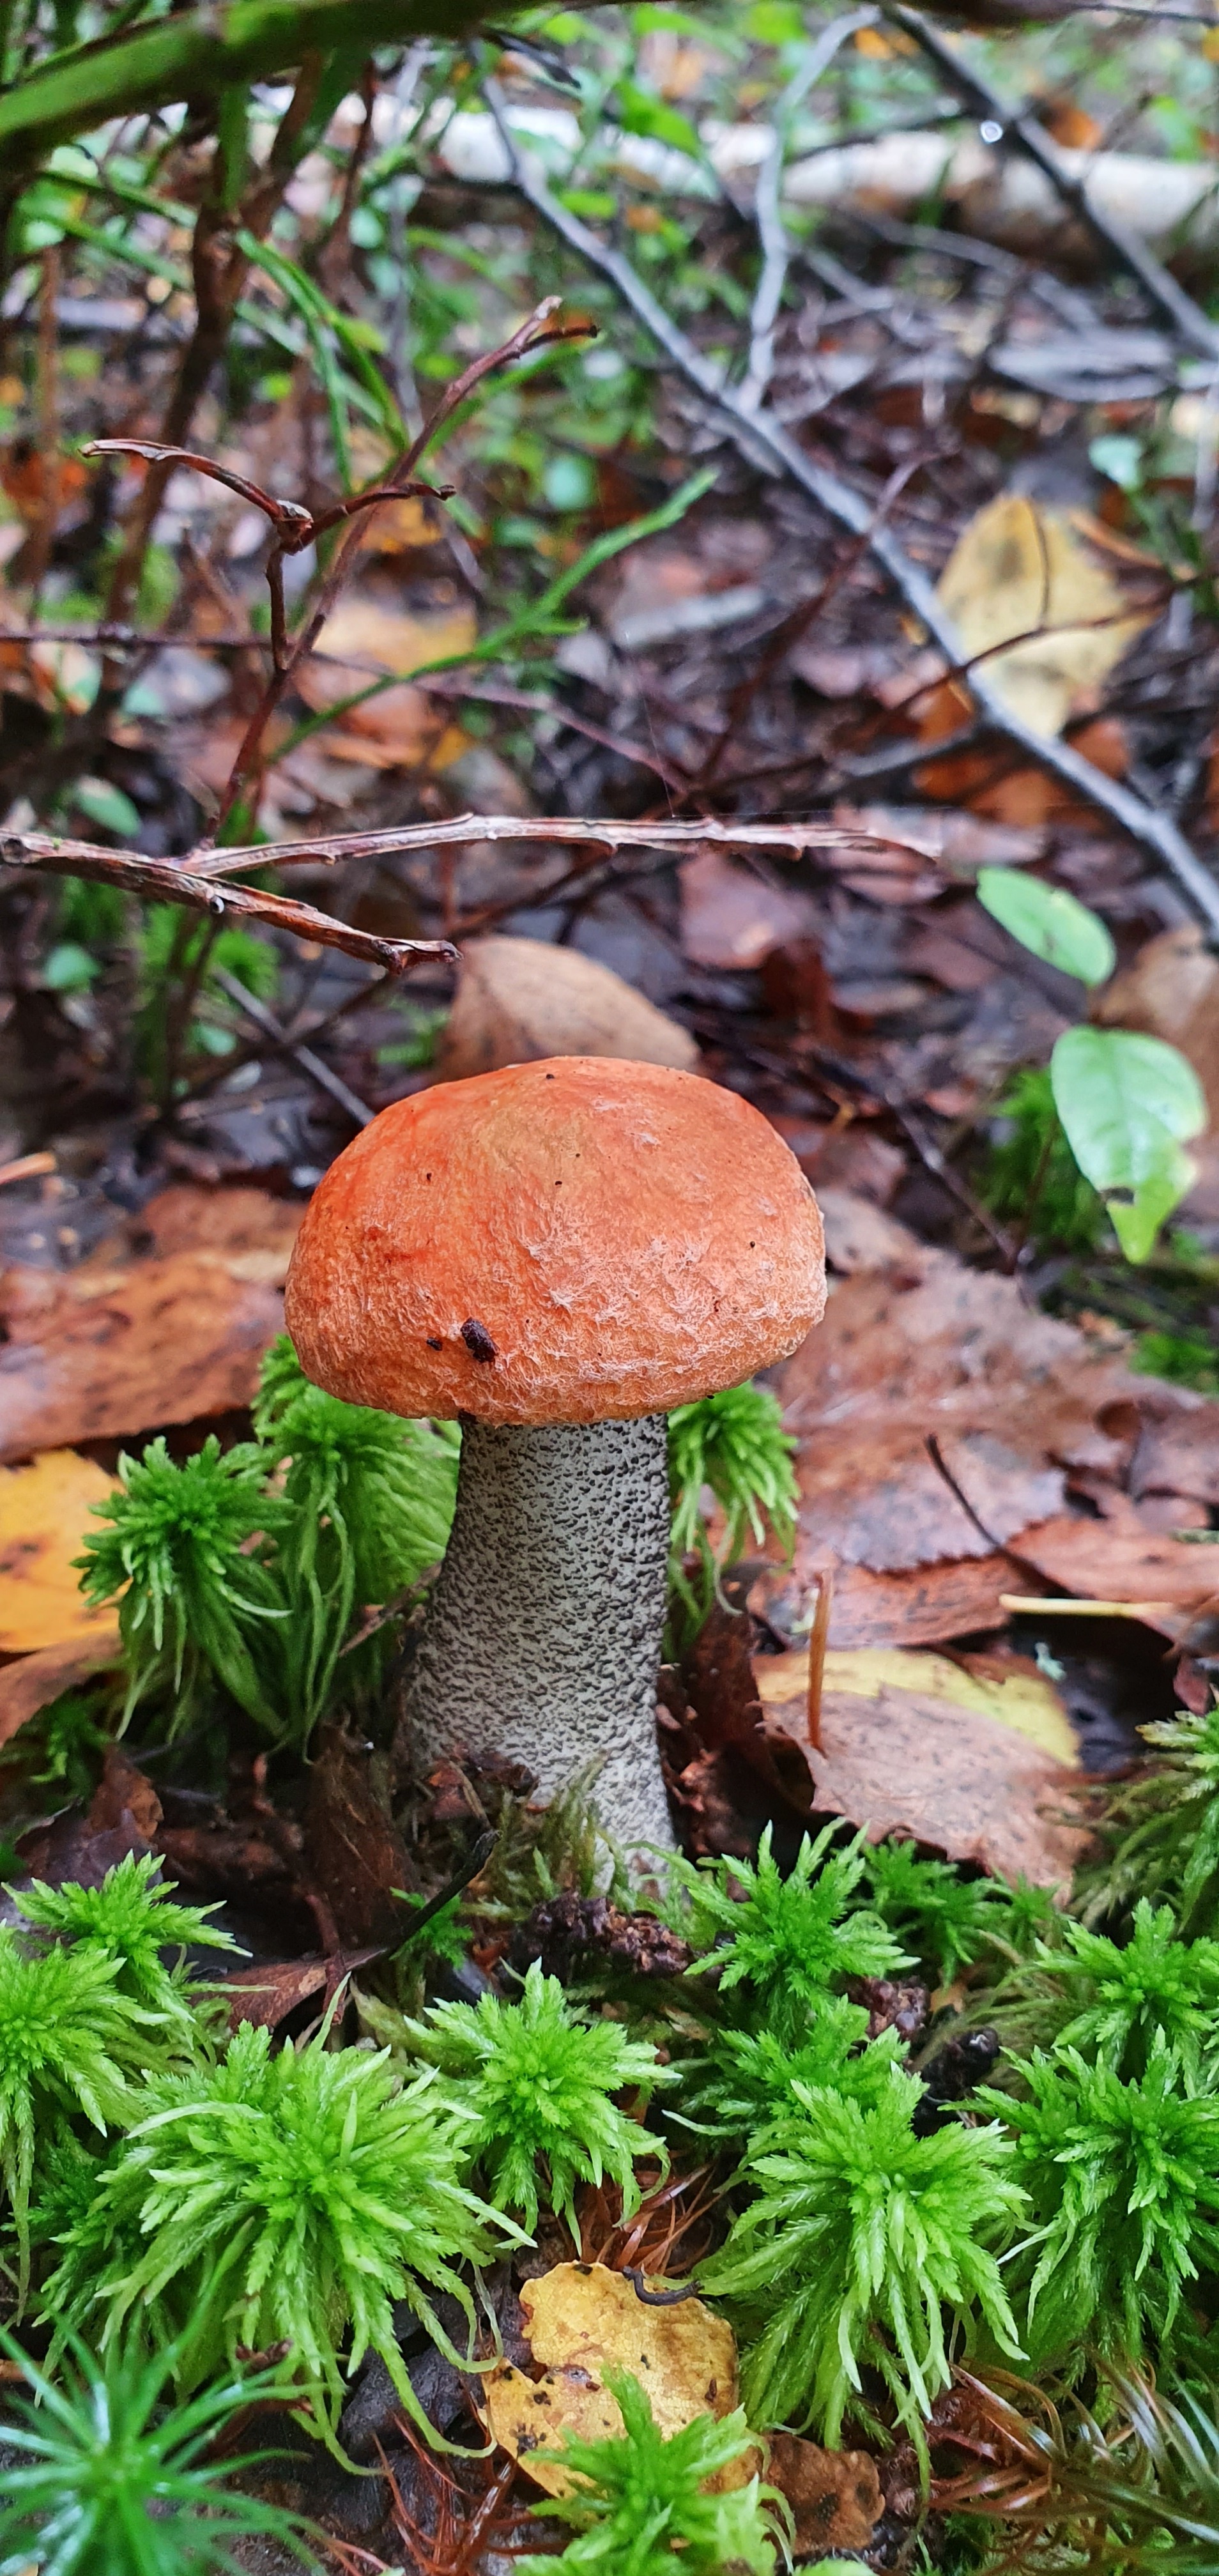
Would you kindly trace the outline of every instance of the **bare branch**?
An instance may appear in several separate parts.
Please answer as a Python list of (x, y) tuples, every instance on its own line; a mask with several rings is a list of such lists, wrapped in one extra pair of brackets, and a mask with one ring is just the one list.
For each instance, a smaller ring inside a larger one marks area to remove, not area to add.
[(189, 860), (169, 864), (204, 871), (210, 881), (256, 866), (303, 863), (327, 865), (485, 841), (600, 846), (609, 852), (633, 848), (692, 852), (710, 843), (729, 848), (787, 851), (792, 856), (818, 848), (873, 850), (918, 849), (918, 844), (894, 834), (845, 829), (829, 821), (763, 823), (700, 819), (661, 822), (538, 816), (492, 816), (470, 813), (451, 819), (363, 833), (195, 852)]
[(789, 265), (789, 238), (780, 207), (781, 185), (791, 125), (800, 106), (842, 46), (858, 30), (875, 23), (879, 11), (869, 5), (834, 19), (818, 36), (778, 102), (770, 146), (757, 178), (753, 208), (763, 254), (763, 264), (751, 313), (749, 358), (746, 373), (738, 389), (738, 399), (745, 412), (756, 412), (765, 397), (774, 368), (775, 332)]
[[(221, 893), (212, 874), (198, 873), (192, 860), (176, 862), (35, 832), (0, 834), (0, 863), (30, 872), (76, 877), (107, 884), (141, 898), (175, 902), (200, 911), (215, 920), (258, 921), (321, 945), (329, 946), (400, 975), (425, 962), (454, 963), (458, 953), (451, 942), (396, 940), (361, 931), (299, 901), (269, 891), (227, 883)], [(265, 863), (274, 853), (264, 848), (243, 852), (240, 863), (247, 868)]]
[[(762, 472), (786, 474), (833, 522), (869, 539), (869, 548), (903, 600), (954, 668), (960, 660), (960, 640), (929, 579), (886, 526), (873, 527), (870, 506), (849, 484), (806, 452), (766, 407), (750, 415), (714, 365), (672, 320), (622, 253), (604, 242), (551, 192), (518, 150), (497, 84), (487, 81), (485, 95), (509, 156), (512, 184), (537, 213), (594, 272), (607, 278), (671, 363), (702, 397), (742, 454)], [(1036, 734), (1007, 704), (984, 670), (971, 673), (970, 692), (989, 730), (1016, 748), (1028, 763), (1049, 772), (1113, 822), (1166, 869), (1210, 931), (1219, 931), (1219, 885), (1171, 817), (1101, 770), (1065, 742)]]

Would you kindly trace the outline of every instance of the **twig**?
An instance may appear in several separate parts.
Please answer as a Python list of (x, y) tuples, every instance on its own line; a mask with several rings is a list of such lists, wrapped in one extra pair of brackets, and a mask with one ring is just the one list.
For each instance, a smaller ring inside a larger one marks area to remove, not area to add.
[[(715, 366), (671, 319), (621, 253), (601, 241), (569, 208), (561, 204), (521, 157), (508, 124), (504, 102), (494, 81), (485, 83), (485, 95), (509, 156), (512, 185), (584, 263), (608, 280), (676, 368), (723, 421), (727, 433), (748, 461), (764, 472), (788, 475), (829, 518), (856, 535), (869, 535), (870, 550), (906, 603), (953, 666), (960, 662), (960, 641), (928, 578), (884, 525), (869, 533), (871, 513), (868, 503), (835, 473), (808, 455), (766, 409), (748, 415)], [(1219, 933), (1219, 886), (1174, 822), (1059, 740), (1041, 737), (1008, 707), (987, 676), (979, 672), (971, 677), (971, 693), (989, 728), (1017, 748), (1028, 763), (1047, 771), (1106, 815), (1169, 872), (1207, 927)]]
[[(214, 876), (198, 871), (194, 861), (169, 861), (43, 833), (0, 833), (0, 863), (30, 872), (77, 877), (110, 885), (144, 899), (167, 900), (199, 910), (216, 920), (259, 921), (314, 943), (330, 946), (401, 976), (421, 962), (455, 962), (457, 954), (452, 942), (396, 940), (359, 930), (297, 900), (268, 891), (226, 883), (221, 893)], [(266, 848), (242, 854), (245, 867), (266, 863), (270, 854)]]
[(750, 346), (747, 369), (737, 394), (743, 410), (756, 413), (768, 391), (774, 367), (775, 332), (789, 266), (789, 238), (780, 208), (780, 194), (790, 127), (797, 111), (847, 39), (859, 29), (874, 24), (879, 12), (870, 5), (835, 18), (820, 34), (782, 95), (776, 112), (771, 143), (757, 178), (754, 210), (764, 259), (750, 317)]
[[(256, 772), (266, 728), (302, 661), (308, 656), (349, 575), (363, 543), (363, 531), (352, 528), (340, 545), (320, 582), (313, 605), (270, 677), (241, 742), (213, 832), (218, 836)], [(387, 496), (404, 491), (424, 450), (485, 377), (542, 346), (558, 340), (594, 335), (596, 326), (588, 322), (568, 329), (551, 324), (562, 298), (548, 296), (504, 344), (476, 359), (446, 388), (432, 416), (393, 467), (379, 491)]]
[(903, 0), (879, 0), (885, 16), (913, 40), (969, 106), (994, 125), (1035, 163), (1101, 246), (1136, 278), (1155, 309), (1193, 350), (1213, 360), (1219, 355), (1219, 330), (1145, 243), (1118, 219), (1103, 212), (1090, 198), (1085, 178), (1071, 175), (1041, 123), (1023, 106), (1011, 107), (982, 75), (965, 62), (943, 34)]
[(330, 864), (482, 842), (599, 845), (612, 852), (624, 848), (672, 849), (677, 855), (713, 842), (723, 847), (785, 850), (794, 856), (815, 848), (905, 849), (910, 845), (899, 834), (842, 827), (826, 820), (803, 822), (737, 822), (722, 818), (667, 821), (530, 816), (498, 816), (469, 813), (448, 820), (291, 842), (196, 850), (187, 860), (170, 864), (205, 871), (212, 881), (257, 866), (305, 863)]
[(322, 1059), (306, 1045), (293, 1041), (272, 1014), (238, 979), (221, 966), (213, 965), (211, 972), (212, 980), (221, 987), (239, 1010), (266, 1036), (275, 1042), (277, 1049), (289, 1055), (294, 1063), (347, 1114), (358, 1129), (370, 1125), (375, 1114)]

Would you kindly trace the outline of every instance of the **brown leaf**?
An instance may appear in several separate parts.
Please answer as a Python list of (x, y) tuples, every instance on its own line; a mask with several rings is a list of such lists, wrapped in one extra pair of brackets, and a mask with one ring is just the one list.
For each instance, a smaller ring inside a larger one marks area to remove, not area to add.
[(1189, 1544), (1148, 1530), (1131, 1509), (1130, 1521), (1058, 1515), (1021, 1534), (1020, 1553), (1025, 1562), (1036, 1567), (1053, 1588), (1082, 1597), (1146, 1603), (1189, 1609), (1200, 1606), (1219, 1586), (1219, 1554), (1210, 1547)]
[(70, 1450), (51, 1450), (38, 1455), (29, 1466), (0, 1471), (0, 1652), (23, 1653), (114, 1637), (114, 1612), (99, 1609), (84, 1598), (76, 1565), (85, 1537), (98, 1529), (91, 1507), (112, 1495), (117, 1485), (95, 1462)]
[(794, 2517), (793, 2547), (797, 2558), (820, 2558), (828, 2553), (856, 2553), (866, 2548), (885, 2506), (876, 2465), (869, 2453), (854, 2451), (825, 2451), (809, 2440), (780, 2432), (770, 2437), (766, 2476), (787, 2500)]
[(340, 1942), (381, 1947), (398, 1944), (403, 1936), (405, 1916), (393, 1892), (411, 1886), (412, 1865), (390, 1816), (387, 1797), (379, 1796), (369, 1747), (352, 1739), (338, 1725), (323, 1729), (320, 1751), (311, 1768), (305, 1820), (305, 1859), (313, 1884), (330, 1907)]
[[(841, 1815), (876, 1841), (896, 1832), (1009, 1880), (1021, 1875), (1048, 1886), (1067, 1884), (1086, 1837), (1060, 1820), (1064, 1786), (1073, 1776), (1016, 1730), (990, 1717), (917, 1693), (884, 1685), (873, 1699), (826, 1689), (821, 1696), (821, 1748), (807, 1747), (817, 1811)], [(780, 1679), (768, 1704), (793, 1737), (798, 1737), (808, 1699), (798, 1683), (790, 1699), (779, 1696)], [(766, 1658), (756, 1665), (764, 1689)], [(803, 1658), (774, 1659), (795, 1668)]]
[(17, 1847), (24, 1869), (32, 1876), (56, 1886), (68, 1881), (91, 1887), (100, 1885), (108, 1870), (130, 1855), (142, 1858), (154, 1849), (163, 1811), (154, 1787), (118, 1743), (107, 1747), (102, 1775), (86, 1814), (75, 1804), (49, 1820), (33, 1825), (18, 1837)]
[(320, 2011), (326, 2011), (347, 1976), (382, 1953), (374, 1947), (329, 1956), (311, 1955), (234, 1970), (223, 1978), (224, 1993), (228, 2000), (230, 2028), (235, 2029), (244, 2023), (273, 2029), (300, 2004), (316, 1996)]
[(117, 1621), (110, 1618), (89, 1642), (75, 1641), (29, 1653), (0, 1669), (0, 1745), (8, 1742), (31, 1718), (96, 1672), (118, 1663), (121, 1653)]
[(254, 1394), (260, 1357), (282, 1327), (282, 1283), (288, 1254), (277, 1247), (229, 1254), (178, 1253), (120, 1268), (98, 1269), (86, 1264), (68, 1275), (11, 1268), (0, 1277), (0, 1316), (8, 1336), (0, 1350), (0, 1460), (107, 1436), (135, 1437), (151, 1428), (192, 1421), (248, 1404)]
[(523, 938), (482, 939), (465, 949), (454, 1004), (440, 1044), (437, 1071), (445, 1081), (508, 1065), (560, 1055), (590, 1055), (661, 1064), (692, 1072), (700, 1055), (694, 1039), (608, 967), (574, 949)]
[(684, 953), (694, 963), (711, 969), (754, 969), (774, 950), (801, 939), (814, 939), (823, 923), (819, 907), (808, 893), (773, 882), (711, 847), (682, 864), (678, 872), (681, 892), (681, 934)]

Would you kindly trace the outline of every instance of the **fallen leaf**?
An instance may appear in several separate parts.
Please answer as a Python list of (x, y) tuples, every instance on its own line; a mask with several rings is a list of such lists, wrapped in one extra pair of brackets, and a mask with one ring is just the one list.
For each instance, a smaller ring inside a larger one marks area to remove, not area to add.
[(682, 949), (692, 962), (711, 969), (755, 969), (771, 951), (799, 938), (814, 937), (823, 925), (820, 908), (810, 894), (769, 881), (711, 846), (679, 867)]
[(369, 1747), (332, 1723), (323, 1728), (317, 1756), (310, 1766), (304, 1830), (305, 1856), (312, 1882), (330, 1909), (340, 1942), (379, 1947), (401, 1941), (406, 1919), (394, 1892), (411, 1884), (411, 1866), (403, 1841), (392, 1821), (387, 1800), (378, 1796)]
[[(1188, 1492), (1219, 1482), (1219, 1405), (1133, 1372), (1094, 1336), (1025, 1306), (1015, 1280), (977, 1271), (908, 1237), (896, 1244), (863, 1222), (839, 1230), (847, 1258), (883, 1256), (878, 1268), (856, 1268), (833, 1282), (824, 1319), (783, 1371), (780, 1388), (787, 1422), (798, 1441), (799, 1520), (794, 1562), (760, 1573), (751, 1600), (790, 1634), (807, 1612), (825, 1570), (836, 1578), (830, 1644), (836, 1648), (932, 1643), (1003, 1624), (1002, 1595), (1029, 1590), (1027, 1532), (1046, 1529), (1089, 1559), (1088, 1592), (1099, 1597), (1162, 1598), (1142, 1552), (1173, 1545), (1139, 1523), (1138, 1548), (1117, 1549), (1115, 1511), (1148, 1440), (1161, 1444), (1157, 1495), (1165, 1490), (1171, 1426), (1190, 1426), (1180, 1470)], [(1206, 1575), (1186, 1576), (1181, 1548), (1175, 1598), (1207, 1591)], [(1086, 1498), (1090, 1517), (1073, 1518), (1066, 1506), (1076, 1491)], [(1096, 1521), (1097, 1496), (1113, 1502), (1108, 1521)]]
[(85, 1537), (98, 1529), (91, 1507), (108, 1499), (117, 1485), (95, 1462), (65, 1448), (39, 1453), (30, 1465), (0, 1471), (0, 1651), (21, 1654), (114, 1635), (114, 1616), (87, 1603), (80, 1590), (80, 1574), (74, 1562), (80, 1555)]
[(1062, 1514), (1026, 1531), (1021, 1538), (1020, 1556), (1058, 1589), (1088, 1597), (1147, 1602), (1193, 1609), (1212, 1596), (1219, 1582), (1219, 1556), (1211, 1549), (1147, 1530), (1131, 1506), (1130, 1518), (1115, 1526), (1114, 1520)]
[(700, 1056), (695, 1039), (608, 967), (574, 949), (523, 938), (492, 937), (465, 947), (455, 998), (439, 1047), (437, 1069), (440, 1080), (451, 1080), (505, 1066), (561, 1055), (590, 1055), (666, 1065), (685, 1071), (696, 1070)]
[[(695, 2297), (665, 2307), (649, 2304), (625, 2275), (604, 2265), (569, 2262), (521, 2286), (525, 2337), (545, 2376), (536, 2382), (508, 2364), (488, 2375), (482, 2387), (482, 2404), (492, 2435), (548, 2494), (570, 2493), (572, 2480), (539, 2447), (556, 2448), (565, 2429), (595, 2439), (622, 2432), (622, 2416), (600, 2375), (609, 2367), (630, 2371), (646, 2388), (659, 2429), (668, 2438), (701, 2415), (728, 2416), (738, 2403), (736, 2345), (730, 2326)], [(753, 2468), (744, 2460), (734, 2463), (714, 2484), (743, 2484)], [(663, 2294), (675, 2285), (659, 2277), (642, 2280), (644, 2291)]]
[(18, 1836), (16, 1848), (27, 1875), (57, 1886), (69, 1881), (89, 1887), (100, 1886), (108, 1871), (128, 1856), (143, 1857), (153, 1852), (162, 1818), (161, 1803), (151, 1782), (119, 1744), (112, 1742), (106, 1749), (101, 1776), (87, 1811), (75, 1803), (50, 1819), (34, 1823)]
[(0, 1349), (0, 1461), (107, 1436), (134, 1437), (151, 1429), (205, 1418), (251, 1402), (262, 1353), (282, 1329), (282, 1283), (287, 1249), (274, 1247), (226, 1254), (183, 1253), (112, 1268), (84, 1264), (69, 1274), (12, 1268), (0, 1275), (0, 1315), (7, 1337)]
[[(1130, 614), (1129, 602), (1099, 557), (1082, 543), (1064, 513), (1042, 509), (1023, 494), (1006, 493), (984, 506), (961, 533), (937, 586), (937, 598), (956, 626), (964, 660), (985, 652), (989, 681), (1011, 710), (1045, 739), (1059, 735), (1082, 690), (1096, 690), (1148, 619), (1145, 613)], [(997, 654), (993, 648), (1026, 635), (1034, 639)]]
[(8, 1742), (23, 1726), (62, 1695), (101, 1670), (108, 1669), (119, 1661), (121, 1651), (117, 1621), (111, 1616), (100, 1624), (90, 1643), (59, 1644), (24, 1655), (0, 1670), (0, 1745)]
[[(390, 674), (403, 685), (385, 687), (342, 713), (343, 733), (358, 740), (357, 757), (374, 759), (379, 748), (390, 762), (444, 769), (469, 748), (469, 737), (451, 720), (444, 705), (408, 683), (412, 672), (467, 654), (477, 635), (477, 616), (471, 603), (464, 599), (431, 615), (415, 615), (359, 592), (347, 595), (326, 621), (298, 681), (301, 696), (315, 711), (336, 706)], [(353, 756), (339, 733), (327, 734), (327, 746), (341, 756)]]
[[(1022, 1733), (1053, 1759), (1074, 1767), (1078, 1759), (1075, 1740), (1061, 1700), (1051, 1681), (1026, 1659), (1019, 1659), (1020, 1669), (989, 1679), (977, 1666), (995, 1659), (964, 1659), (959, 1662), (941, 1654), (892, 1648), (829, 1649), (824, 1658), (823, 1688), (875, 1700), (889, 1686), (926, 1695), (953, 1706), (981, 1712)], [(777, 1684), (776, 1666), (788, 1668), (798, 1689), (797, 1664), (807, 1669), (807, 1650), (788, 1655), (757, 1659), (754, 1669), (764, 1707)]]
[(866, 2549), (885, 2505), (876, 2464), (869, 2453), (857, 2451), (825, 2451), (810, 2440), (780, 2432), (769, 2437), (766, 2475), (790, 2505), (794, 2519), (793, 2546), (796, 2559), (814, 2559)]
[(244, 2023), (273, 2029), (303, 2002), (317, 1997), (319, 2013), (325, 2011), (346, 1979), (359, 1967), (383, 1954), (377, 1948), (366, 1948), (327, 1956), (309, 1955), (237, 1969), (223, 1977), (223, 1993), (228, 2005), (230, 2029), (235, 2029)]
[[(265, 1275), (272, 1280), (282, 1278), (302, 1220), (303, 1206), (254, 1187), (230, 1186), (209, 1189), (177, 1182), (165, 1188), (148, 1200), (131, 1226), (136, 1249), (165, 1257), (190, 1251), (216, 1255), (257, 1255), (266, 1263)], [(247, 1268), (244, 1276), (258, 1275)]]
[[(821, 1747), (807, 1745), (807, 1670), (800, 1685), (801, 1657), (783, 1658), (796, 1685), (789, 1697), (780, 1697), (778, 1677), (765, 1699), (769, 1715), (796, 1738), (803, 1727), (817, 1811), (840, 1815), (878, 1841), (891, 1834), (903, 1834), (958, 1861), (971, 1861), (993, 1875), (1053, 1886), (1068, 1884), (1087, 1837), (1060, 1818), (1066, 1769), (1030, 1743), (1022, 1733), (990, 1716), (914, 1691), (883, 1684), (873, 1698), (829, 1689), (821, 1693)], [(756, 1666), (761, 1689), (766, 1659)]]

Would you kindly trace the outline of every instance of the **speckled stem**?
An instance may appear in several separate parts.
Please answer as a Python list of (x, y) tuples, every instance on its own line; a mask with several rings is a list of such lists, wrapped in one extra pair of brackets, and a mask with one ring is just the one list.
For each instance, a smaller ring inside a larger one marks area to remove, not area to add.
[(604, 1758), (594, 1794), (607, 1830), (629, 1853), (645, 1842), (672, 1849), (673, 1837), (656, 1745), (656, 1689), (665, 1608), (669, 1521), (666, 1419), (655, 1415), (626, 1422), (532, 1427), (465, 1422), (454, 1526), (408, 1681), (407, 1702), (416, 1762), (424, 1766), (454, 1752), (496, 1751), (528, 1764), (548, 1798), (596, 1755)]

